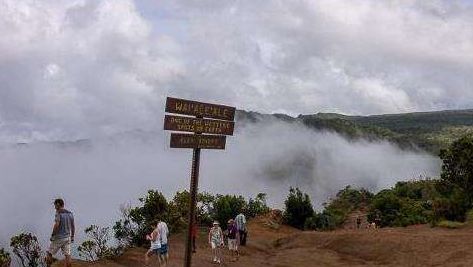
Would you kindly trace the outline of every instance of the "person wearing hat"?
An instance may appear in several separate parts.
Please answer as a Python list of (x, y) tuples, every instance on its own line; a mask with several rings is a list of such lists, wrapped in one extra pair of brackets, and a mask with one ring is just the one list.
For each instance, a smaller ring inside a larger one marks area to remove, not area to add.
[(238, 260), (239, 255), (238, 248), (237, 235), (238, 237), (238, 230), (235, 223), (233, 219), (230, 219), (227, 224), (228, 242), (228, 247), (230, 251), (232, 259), (232, 261), (234, 261)]
[(211, 245), (213, 257), (213, 263), (218, 263), (219, 265), (222, 261), (221, 248), (224, 245), (223, 240), (223, 233), (218, 221), (214, 221), (212, 227), (209, 232), (209, 244)]

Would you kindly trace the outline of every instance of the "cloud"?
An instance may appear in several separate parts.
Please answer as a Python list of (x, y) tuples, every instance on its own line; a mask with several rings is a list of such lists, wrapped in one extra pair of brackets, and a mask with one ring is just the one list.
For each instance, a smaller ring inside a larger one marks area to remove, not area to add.
[[(192, 153), (190, 149), (169, 149), (169, 134), (162, 131), (154, 132), (134, 131), (109, 137), (73, 142), (49, 142), (0, 147), (0, 167), (2, 171), (0, 195), (0, 246), (7, 246), (9, 237), (20, 231), (31, 231), (38, 235), (42, 244), (46, 244), (50, 233), (53, 213), (52, 199), (63, 196), (69, 209), (73, 210), (77, 221), (79, 241), (83, 238), (82, 230), (91, 223), (110, 227), (118, 217), (120, 205), (125, 203), (137, 204), (137, 199), (142, 196), (150, 189), (160, 190), (170, 199), (177, 190), (188, 189)], [(318, 208), (339, 190), (348, 185), (352, 185), (376, 191), (393, 185), (395, 181), (439, 176), (439, 159), (428, 154), (404, 151), (386, 142), (349, 141), (336, 134), (327, 132), (316, 132), (299, 124), (284, 123), (279, 121), (241, 124), (233, 137), (228, 137), (226, 151), (202, 150), (198, 190), (219, 194), (235, 194), (253, 197), (260, 192), (268, 193), (268, 203), (273, 207), (282, 208), (290, 186), (297, 186), (309, 194)]]
[(165, 95), (171, 95), (212, 102), (220, 102), (250, 110), (295, 114), (328, 111), (356, 114), (368, 114), (462, 108), (472, 108), (473, 95), (471, 70), (473, 66), (473, 6), (467, 1), (344, 1), (340, 0), (304, 1), (136, 1), (128, 0), (24, 1), (2, 0), (0, 12), (0, 140), (11, 142), (38, 140), (71, 140), (135, 129), (153, 130), (160, 129)]

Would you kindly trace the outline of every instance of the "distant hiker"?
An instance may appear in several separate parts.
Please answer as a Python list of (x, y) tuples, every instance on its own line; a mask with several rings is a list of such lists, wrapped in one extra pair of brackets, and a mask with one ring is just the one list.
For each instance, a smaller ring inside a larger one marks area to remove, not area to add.
[(239, 255), (238, 248), (238, 243), (237, 238), (239, 234), (235, 223), (233, 219), (229, 219), (227, 226), (228, 246), (230, 253), (231, 253), (232, 261), (238, 260)]
[(168, 262), (169, 258), (169, 253), (168, 240), (169, 232), (168, 227), (166, 223), (162, 221), (159, 221), (157, 225), (157, 229), (159, 236), (161, 247), (159, 251), (159, 257), (162, 262), (164, 262), (164, 266), (166, 266)]
[(219, 265), (222, 261), (221, 248), (224, 245), (223, 240), (223, 233), (218, 221), (214, 221), (212, 227), (209, 232), (209, 236), (208, 237), (209, 243), (212, 249), (213, 259), (213, 263), (218, 263)]
[(247, 235), (248, 231), (246, 224), (246, 219), (244, 214), (241, 213), (236, 216), (235, 221), (236, 226), (239, 233), (239, 243), (241, 246), (245, 246), (246, 244)]
[(71, 243), (74, 242), (75, 227), (74, 222), (74, 218), (72, 213), (64, 208), (64, 201), (61, 199), (54, 199), (54, 206), (56, 211), (53, 228), (50, 240), (51, 241), (45, 260), (47, 266), (51, 266), (53, 259), (53, 255), (57, 254), (60, 249), (65, 257), (64, 266), (68, 267), (72, 266), (71, 263)]
[(146, 235), (146, 240), (150, 241), (150, 246), (149, 250), (145, 253), (145, 266), (148, 266), (150, 257), (154, 254), (158, 255), (158, 259), (161, 265), (161, 258), (159, 257), (160, 253), (161, 245), (160, 237), (159, 236), (158, 225), (156, 225), (156, 227), (150, 234)]
[(357, 229), (361, 229), (361, 217), (359, 216), (357, 216), (356, 221), (356, 225)]
[(377, 229), (380, 228), (381, 224), (381, 216), (379, 210), (377, 210), (376, 213), (374, 221), (375, 225), (376, 230)]
[(198, 230), (197, 223), (193, 222), (195, 223), (192, 226), (191, 232), (192, 240), (192, 252), (195, 253), (196, 253), (196, 242), (197, 234)]

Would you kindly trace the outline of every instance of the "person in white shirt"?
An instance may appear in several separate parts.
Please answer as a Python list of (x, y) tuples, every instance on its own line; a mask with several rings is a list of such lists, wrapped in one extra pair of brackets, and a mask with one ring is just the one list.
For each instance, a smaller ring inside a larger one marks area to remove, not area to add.
[[(150, 248), (145, 254), (145, 266), (149, 266), (149, 260), (152, 255), (155, 254), (159, 256), (160, 254), (161, 245), (159, 233), (157, 225), (156, 228), (150, 234), (146, 236), (146, 240), (149, 240), (151, 244), (150, 247)], [(161, 265), (161, 260), (158, 256), (160, 263)]]
[(169, 253), (168, 240), (169, 232), (168, 227), (166, 223), (162, 221), (159, 221), (157, 225), (157, 229), (159, 236), (160, 244), (161, 246), (159, 252), (160, 261), (164, 263), (163, 267), (164, 266), (166, 266), (168, 262), (169, 258)]

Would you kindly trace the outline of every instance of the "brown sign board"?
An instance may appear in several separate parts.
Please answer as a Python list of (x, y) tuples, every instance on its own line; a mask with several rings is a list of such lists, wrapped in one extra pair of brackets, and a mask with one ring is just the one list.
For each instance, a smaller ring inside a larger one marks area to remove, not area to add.
[(164, 130), (169, 130), (189, 132), (202, 133), (224, 135), (233, 135), (234, 127), (234, 122), (218, 120), (204, 119), (180, 116), (169, 115), (165, 115), (164, 126)]
[(204, 117), (223, 120), (232, 121), (234, 120), (235, 112), (235, 107), (231, 107), (229, 106), (212, 104), (200, 102), (181, 99), (169, 97), (167, 97), (166, 106), (165, 111), (169, 113), (174, 113), (195, 116), (200, 117)]
[(226, 140), (226, 136), (214, 135), (199, 135), (191, 134), (171, 133), (171, 137), (170, 148), (189, 148), (212, 149), (225, 149)]

